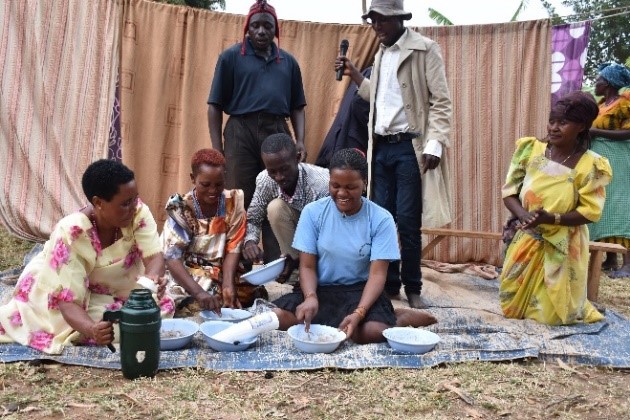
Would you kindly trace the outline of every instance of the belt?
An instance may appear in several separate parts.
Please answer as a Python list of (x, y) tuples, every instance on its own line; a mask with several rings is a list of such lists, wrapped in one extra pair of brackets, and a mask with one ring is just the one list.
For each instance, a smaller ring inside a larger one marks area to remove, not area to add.
[(281, 120), (279, 119), (285, 120), (287, 117), (280, 115), (270, 113), (266, 112), (254, 112), (254, 113), (235, 115), (233, 117), (245, 119), (250, 119), (254, 118), (258, 119), (275, 120)]
[(394, 143), (398, 143), (411, 140), (418, 137), (419, 133), (405, 132), (400, 132), (400, 133), (385, 135), (374, 134), (374, 138), (377, 142)]

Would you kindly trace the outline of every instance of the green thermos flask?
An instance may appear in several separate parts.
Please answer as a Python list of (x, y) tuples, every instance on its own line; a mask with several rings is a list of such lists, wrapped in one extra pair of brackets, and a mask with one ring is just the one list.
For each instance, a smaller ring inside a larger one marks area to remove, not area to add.
[(112, 311), (106, 311), (103, 316), (104, 321), (119, 321), (122, 374), (129, 379), (134, 379), (140, 377), (154, 377), (159, 367), (161, 317), (159, 308), (152, 297), (151, 291), (147, 289), (133, 289), (130, 294), (128, 299), (120, 310)]

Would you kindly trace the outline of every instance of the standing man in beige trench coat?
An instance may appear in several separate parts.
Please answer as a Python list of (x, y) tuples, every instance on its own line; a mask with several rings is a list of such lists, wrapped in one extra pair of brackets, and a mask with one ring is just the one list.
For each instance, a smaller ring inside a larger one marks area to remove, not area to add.
[(344, 74), (350, 76), (359, 87), (359, 95), (370, 102), (369, 123), (371, 141), (368, 146), (368, 160), (370, 164), (370, 197), (378, 204), (390, 211), (396, 220), (401, 248), (401, 262), (390, 262), (385, 290), (390, 297), (397, 297), (403, 284), (411, 308), (422, 307), (420, 296), (422, 286), (420, 265), (421, 251), (421, 226), (439, 227), (451, 222), (451, 194), (445, 149), (450, 147), (449, 137), (452, 108), (441, 51), (437, 43), (405, 27), (403, 21), (411, 19), (412, 14), (404, 11), (403, 0), (373, 0), (368, 13), (363, 16), (371, 25), (381, 45), (375, 57), (371, 79), (364, 78), (350, 60), (342, 56), (337, 57), (335, 69), (344, 68)]

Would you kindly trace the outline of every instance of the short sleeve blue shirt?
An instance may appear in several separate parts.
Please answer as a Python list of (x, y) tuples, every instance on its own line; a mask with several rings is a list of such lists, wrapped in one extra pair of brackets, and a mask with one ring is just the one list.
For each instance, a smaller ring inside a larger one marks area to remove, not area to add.
[(294, 57), (285, 51), (281, 49), (279, 62), (277, 58), (277, 46), (273, 43), (271, 56), (266, 59), (256, 54), (249, 39), (247, 37), (245, 55), (241, 55), (241, 43), (237, 44), (223, 51), (217, 61), (211, 88), (207, 104), (213, 104), (219, 106), (227, 115), (242, 115), (251, 113), (262, 112), (288, 117), (292, 111), (304, 107), (306, 103), (300, 68)]
[(364, 198), (362, 206), (358, 213), (345, 217), (337, 208), (331, 197), (324, 197), (305, 206), (300, 217), (292, 245), (297, 250), (317, 256), (318, 284), (323, 285), (348, 285), (367, 281), (371, 261), (378, 260), (394, 261), (400, 259), (400, 254), (396, 227), (392, 216), (387, 210)]

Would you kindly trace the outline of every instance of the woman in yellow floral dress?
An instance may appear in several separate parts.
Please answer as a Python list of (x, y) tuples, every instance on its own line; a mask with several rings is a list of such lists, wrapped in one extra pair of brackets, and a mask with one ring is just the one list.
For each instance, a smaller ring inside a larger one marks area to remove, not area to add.
[(589, 236), (586, 224), (599, 219), (605, 199), (605, 186), (610, 182), (612, 174), (607, 159), (589, 150), (589, 129), (598, 112), (597, 105), (591, 95), (583, 92), (574, 92), (565, 96), (552, 107), (547, 128), (549, 134), (544, 141), (531, 137), (519, 138), (502, 191), (504, 204), (519, 221), (519, 229), (508, 247), (500, 279), (500, 303), (506, 318), (529, 318), (545, 324), (556, 325), (598, 321), (604, 318), (586, 298), (587, 277), (589, 253)]
[(86, 169), (82, 179), (83, 190), (90, 204), (78, 211), (65, 217), (58, 222), (42, 251), (27, 264), (17, 283), (11, 300), (0, 308), (0, 343), (16, 342), (52, 354), (60, 354), (64, 346), (77, 343), (103, 345), (108, 344), (118, 337), (111, 322), (101, 320), (104, 310), (118, 310), (127, 299), (132, 289), (143, 287), (136, 282), (138, 276), (143, 275), (157, 283), (160, 308), (163, 316), (172, 316), (174, 309), (173, 300), (163, 296), (166, 282), (163, 278), (164, 260), (161, 252), (156, 223), (147, 206), (139, 200), (133, 172), (121, 163), (110, 160), (98, 160)]

